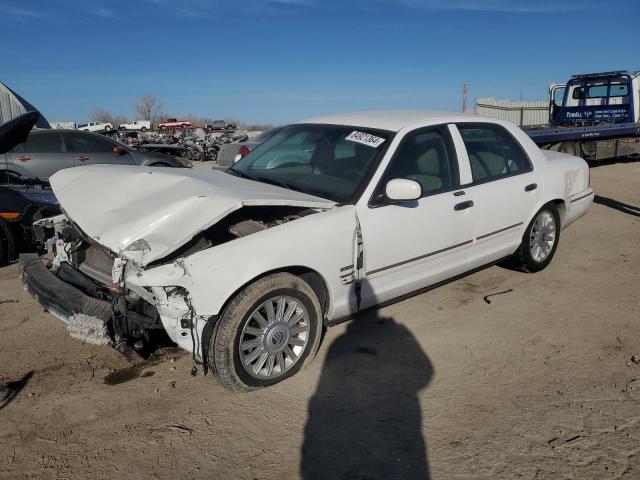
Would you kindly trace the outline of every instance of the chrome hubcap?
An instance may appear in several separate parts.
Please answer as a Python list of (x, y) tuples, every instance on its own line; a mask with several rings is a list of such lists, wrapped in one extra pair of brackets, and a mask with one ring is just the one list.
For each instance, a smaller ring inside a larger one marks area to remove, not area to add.
[(253, 311), (246, 322), (239, 338), (239, 352), (241, 362), (246, 372), (257, 379), (271, 379), (281, 376), (292, 368), (297, 362), (307, 347), (309, 336), (309, 315), (303, 304), (291, 296), (275, 296), (264, 302)]
[(556, 224), (555, 219), (551, 213), (547, 211), (542, 211), (535, 219), (530, 234), (530, 250), (532, 258), (537, 262), (541, 263), (545, 261), (553, 248), (556, 238)]

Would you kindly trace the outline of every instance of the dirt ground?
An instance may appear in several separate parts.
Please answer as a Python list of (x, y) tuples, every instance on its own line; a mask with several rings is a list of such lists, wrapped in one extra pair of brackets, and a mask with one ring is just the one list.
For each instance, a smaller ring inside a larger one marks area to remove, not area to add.
[[(209, 377), (190, 376), (191, 357), (170, 347), (148, 360), (129, 361), (111, 348), (85, 345), (67, 335), (64, 324), (45, 312), (21, 290), (16, 265), (0, 269), (0, 381), (15, 381), (34, 371), (24, 389), (0, 413), (0, 479), (44, 479), (169, 478), (246, 479), (305, 478), (352, 479), (422, 478), (445, 479), (640, 479), (640, 371), (640, 323), (640, 161), (592, 167), (592, 185), (599, 196), (588, 215), (563, 232), (554, 262), (543, 272), (529, 275), (496, 266), (328, 330), (315, 361), (301, 374), (277, 386), (250, 394), (230, 395)], [(511, 290), (490, 298), (490, 305), (482, 297)]]

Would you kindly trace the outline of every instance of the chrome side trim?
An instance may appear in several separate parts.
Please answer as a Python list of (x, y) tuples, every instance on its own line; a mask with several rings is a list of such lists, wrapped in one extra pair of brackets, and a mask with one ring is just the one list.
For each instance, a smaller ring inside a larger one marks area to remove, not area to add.
[(476, 240), (480, 240), (488, 237), (508, 230), (514, 228), (518, 227), (524, 224), (522, 223), (524, 222), (520, 222), (513, 225), (505, 227), (495, 231), (476, 237)]
[(590, 196), (594, 194), (594, 192), (590, 192), (578, 198), (570, 200), (570, 203), (574, 203)]
[(474, 240), (469, 240), (458, 244), (425, 254), (406, 260), (367, 272), (367, 275), (371, 275), (390, 269), (413, 262), (448, 251), (466, 245), (471, 244)]

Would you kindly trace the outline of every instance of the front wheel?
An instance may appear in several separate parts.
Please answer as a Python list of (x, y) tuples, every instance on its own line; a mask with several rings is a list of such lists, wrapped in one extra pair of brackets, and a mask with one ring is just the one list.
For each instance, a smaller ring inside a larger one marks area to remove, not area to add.
[(207, 362), (219, 382), (228, 389), (236, 392), (253, 390), (275, 384), (295, 374), (313, 358), (319, 346), (322, 329), (322, 313), (318, 299), (312, 288), (297, 276), (287, 273), (276, 273), (262, 278), (245, 288), (233, 298), (218, 321), (206, 346)]
[(536, 272), (542, 270), (548, 266), (552, 259), (556, 251), (560, 236), (560, 220), (558, 210), (554, 203), (548, 203), (539, 210), (525, 231), (523, 236), (521, 245), (516, 253), (516, 257), (524, 268), (530, 272)]

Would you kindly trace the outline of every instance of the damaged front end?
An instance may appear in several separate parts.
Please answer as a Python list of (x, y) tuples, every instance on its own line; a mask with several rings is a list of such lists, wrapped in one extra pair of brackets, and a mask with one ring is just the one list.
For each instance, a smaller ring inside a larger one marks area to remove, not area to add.
[[(125, 284), (125, 276), (136, 273), (139, 269), (134, 263), (112, 252), (86, 236), (83, 232), (63, 215), (39, 221), (54, 229), (55, 236), (46, 243), (51, 259), (45, 264), (35, 255), (20, 255), (21, 277), (26, 287), (43, 305), (47, 310), (66, 323), (70, 334), (84, 342), (101, 345), (128, 346), (140, 350), (151, 341), (154, 334), (164, 330), (157, 307), (158, 299), (150, 289)], [(190, 313), (185, 307), (182, 316)], [(169, 301), (165, 295), (163, 301)]]
[(160, 266), (170, 265), (185, 276), (189, 275), (184, 259), (190, 255), (320, 211), (312, 208), (289, 206), (250, 206), (235, 210), (218, 222), (193, 236), (190, 240), (166, 256), (144, 265), (143, 258), (152, 247), (145, 239), (135, 240), (117, 254), (89, 236), (64, 214), (36, 222), (54, 230), (55, 236), (46, 242), (50, 256), (46, 265), (37, 255), (20, 255), (21, 277), (27, 289), (44, 307), (67, 325), (70, 335), (87, 343), (113, 346), (121, 350), (145, 351), (166, 335), (174, 343), (193, 354), (196, 361), (203, 361), (203, 337), (206, 325), (214, 319), (210, 314), (197, 312), (193, 306), (189, 291), (181, 285), (141, 285), (143, 274)]

